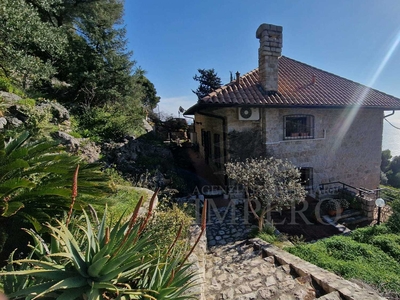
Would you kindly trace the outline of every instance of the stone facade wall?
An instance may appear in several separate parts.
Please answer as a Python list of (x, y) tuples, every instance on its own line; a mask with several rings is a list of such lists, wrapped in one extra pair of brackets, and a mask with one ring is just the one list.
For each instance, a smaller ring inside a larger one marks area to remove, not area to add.
[[(287, 109), (266, 109), (266, 141), (267, 153), (278, 158), (286, 158), (299, 167), (308, 167), (313, 168), (313, 190), (317, 190), (320, 183), (340, 181), (353, 186), (374, 189), (380, 184), (380, 172), (381, 150), (383, 123), (383, 110), (360, 109), (347, 129), (347, 116), (351, 116), (351, 112), (343, 109), (299, 109), (289, 108)], [(283, 116), (291, 114), (306, 114), (314, 116), (314, 139), (292, 140), (283, 140)]]
[[(234, 130), (241, 131), (263, 132), (263, 142), (265, 146), (267, 155), (290, 160), (296, 167), (307, 167), (313, 169), (313, 184), (311, 193), (318, 189), (319, 184), (337, 181), (341, 181), (352, 186), (374, 189), (380, 184), (380, 168), (383, 122), (383, 111), (378, 109), (360, 109), (350, 124), (345, 117), (353, 115), (350, 110), (330, 108), (260, 108), (260, 120), (254, 121), (241, 121), (238, 117), (238, 108), (231, 107), (214, 109), (211, 114), (225, 117), (227, 128), (225, 129), (228, 133)], [(314, 116), (314, 139), (296, 139), (284, 140), (284, 115), (303, 114)], [(215, 132), (220, 134), (222, 143), (223, 133), (222, 120), (196, 114), (196, 121), (202, 124), (196, 124), (197, 139), (200, 145), (200, 155), (204, 158), (204, 149), (201, 145), (201, 129), (210, 131), (212, 136)], [(209, 165), (217, 171), (222, 170), (214, 167), (212, 161)], [(229, 150), (229, 143), (237, 142), (228, 140), (226, 145)], [(224, 152), (221, 143), (221, 156)], [(347, 131), (345, 124), (349, 124)]]

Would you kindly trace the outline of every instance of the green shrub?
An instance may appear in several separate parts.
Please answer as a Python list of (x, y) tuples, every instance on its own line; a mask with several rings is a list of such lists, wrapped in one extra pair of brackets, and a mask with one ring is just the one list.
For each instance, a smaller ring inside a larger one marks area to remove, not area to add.
[(392, 257), (400, 263), (400, 236), (399, 236), (395, 234), (382, 234), (384, 235), (379, 235), (372, 238), (370, 242), (373, 245), (377, 247)]
[(25, 128), (33, 134), (37, 135), (41, 135), (45, 132), (50, 132), (55, 130), (53, 129), (58, 129), (58, 127), (51, 123), (52, 117), (51, 107), (47, 107), (42, 110), (38, 110), (35, 106), (25, 105), (20, 109), (29, 117), (25, 123)]
[(400, 200), (398, 199), (397, 199), (392, 202), (391, 201), (392, 214), (389, 218), (386, 224), (390, 230), (396, 233), (400, 233)]
[(341, 260), (349, 261), (353, 260), (357, 260), (359, 257), (368, 258), (372, 257), (372, 252), (370, 247), (366, 247), (364, 244), (355, 242), (347, 238), (331, 238), (325, 240), (324, 243), (330, 254), (335, 258)]
[[(179, 231), (182, 232), (180, 237), (179, 246), (184, 249), (188, 246), (187, 242), (189, 227), (193, 222), (193, 218), (189, 214), (185, 212), (185, 207), (180, 207), (174, 203), (171, 207), (162, 207), (155, 213), (154, 217), (150, 223), (148, 229), (151, 235), (157, 242), (161, 247), (169, 245), (173, 242)], [(181, 225), (182, 229), (180, 230)]]
[(36, 105), (36, 100), (34, 99), (29, 98), (26, 98), (19, 100), (18, 103), (19, 104), (24, 106), (33, 107)]
[(4, 91), (6, 92), (13, 93), (21, 97), (25, 97), (25, 93), (21, 90), (13, 85), (10, 80), (10, 79), (1, 74), (0, 75), (0, 91)]
[(257, 237), (267, 242), (268, 243), (274, 244), (277, 240), (278, 240), (276, 235), (272, 234), (264, 233), (266, 232), (262, 232), (258, 234)]
[(12, 91), (12, 85), (9, 79), (3, 76), (0, 76), (0, 89), (1, 91), (10, 92)]
[(143, 121), (142, 123), (143, 116), (139, 115), (140, 114), (130, 116), (125, 114), (124, 112), (112, 107), (102, 108), (94, 107), (79, 117), (79, 126), (81, 129), (82, 136), (90, 138), (95, 141), (100, 141), (106, 139), (110, 139), (115, 140), (123, 137), (127, 135), (140, 135), (144, 133), (142, 127)]
[(77, 132), (74, 131), (67, 133), (75, 138), (82, 138), (81, 134)]
[(351, 238), (356, 241), (362, 243), (369, 243), (372, 239), (375, 236), (389, 233), (391, 231), (385, 225), (382, 225), (378, 226), (370, 226), (362, 228), (359, 228), (351, 232)]

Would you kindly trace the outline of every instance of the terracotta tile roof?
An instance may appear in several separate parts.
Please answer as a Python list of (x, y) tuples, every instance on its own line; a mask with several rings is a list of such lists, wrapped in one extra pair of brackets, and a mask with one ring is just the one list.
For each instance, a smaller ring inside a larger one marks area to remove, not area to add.
[[(240, 82), (239, 87), (234, 81), (225, 85), (198, 101), (196, 107), (213, 106), (234, 106), (238, 105), (271, 106), (334, 107), (338, 107), (358, 105), (371, 108), (392, 109), (400, 109), (400, 99), (349, 80), (283, 56), (279, 60), (278, 93), (272, 93), (265, 92), (258, 83), (258, 68), (240, 77)], [(194, 112), (196, 108), (192, 107), (184, 114), (190, 114)], [(315, 77), (315, 83), (312, 83), (313, 74)]]

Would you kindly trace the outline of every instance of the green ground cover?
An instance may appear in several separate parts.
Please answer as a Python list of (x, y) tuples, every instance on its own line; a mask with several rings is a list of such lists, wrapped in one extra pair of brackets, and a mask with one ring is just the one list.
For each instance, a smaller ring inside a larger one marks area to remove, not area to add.
[(334, 236), (330, 238), (324, 239), (311, 244), (304, 244), (286, 248), (287, 251), (297, 256), (318, 266), (331, 271), (340, 275), (347, 279), (358, 279), (372, 285), (382, 292), (388, 292), (400, 295), (400, 236), (392, 231), (385, 225), (371, 227), (361, 228), (354, 231), (348, 236)]

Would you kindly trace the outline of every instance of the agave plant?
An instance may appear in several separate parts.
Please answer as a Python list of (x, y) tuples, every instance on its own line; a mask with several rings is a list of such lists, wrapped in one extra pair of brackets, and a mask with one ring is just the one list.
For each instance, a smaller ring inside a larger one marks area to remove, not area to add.
[(53, 141), (45, 141), (29, 142), (29, 133), (25, 132), (6, 144), (2, 135), (0, 135), (0, 217), (10, 217), (16, 214), (28, 220), (34, 225), (36, 230), (40, 230), (42, 221), (46, 221), (65, 210), (69, 207), (70, 192), (72, 183), (71, 178), (77, 164), (81, 163), (81, 171), (79, 177), (81, 194), (97, 196), (104, 194), (107, 190), (106, 178), (100, 170), (99, 165), (89, 164), (82, 164), (79, 157), (68, 154)]
[[(145, 229), (152, 213), (152, 209), (156, 194), (154, 192), (146, 218), (139, 218), (139, 209), (143, 201), (143, 196), (128, 221), (124, 223), (121, 218), (114, 227), (110, 229), (106, 226), (107, 209), (97, 229), (93, 226), (87, 214), (83, 210), (83, 217), (86, 221), (86, 229), (77, 222), (71, 222), (69, 226), (59, 221), (57, 226), (46, 225), (51, 233), (51, 244), (46, 244), (38, 234), (32, 230), (26, 230), (33, 237), (32, 253), (27, 259), (15, 260), (10, 256), (7, 272), (0, 272), (4, 279), (4, 285), (5, 291), (11, 299), (55, 299), (62, 300), (85, 299), (89, 300), (116, 299), (194, 299), (189, 295), (184, 294), (194, 283), (194, 274), (188, 270), (190, 264), (186, 263), (188, 257), (196, 245), (187, 253), (179, 253), (174, 251), (174, 247), (179, 235), (167, 249), (158, 249), (157, 243)], [(206, 205), (203, 209), (202, 234), (205, 228)], [(34, 255), (39, 258), (33, 260)]]

